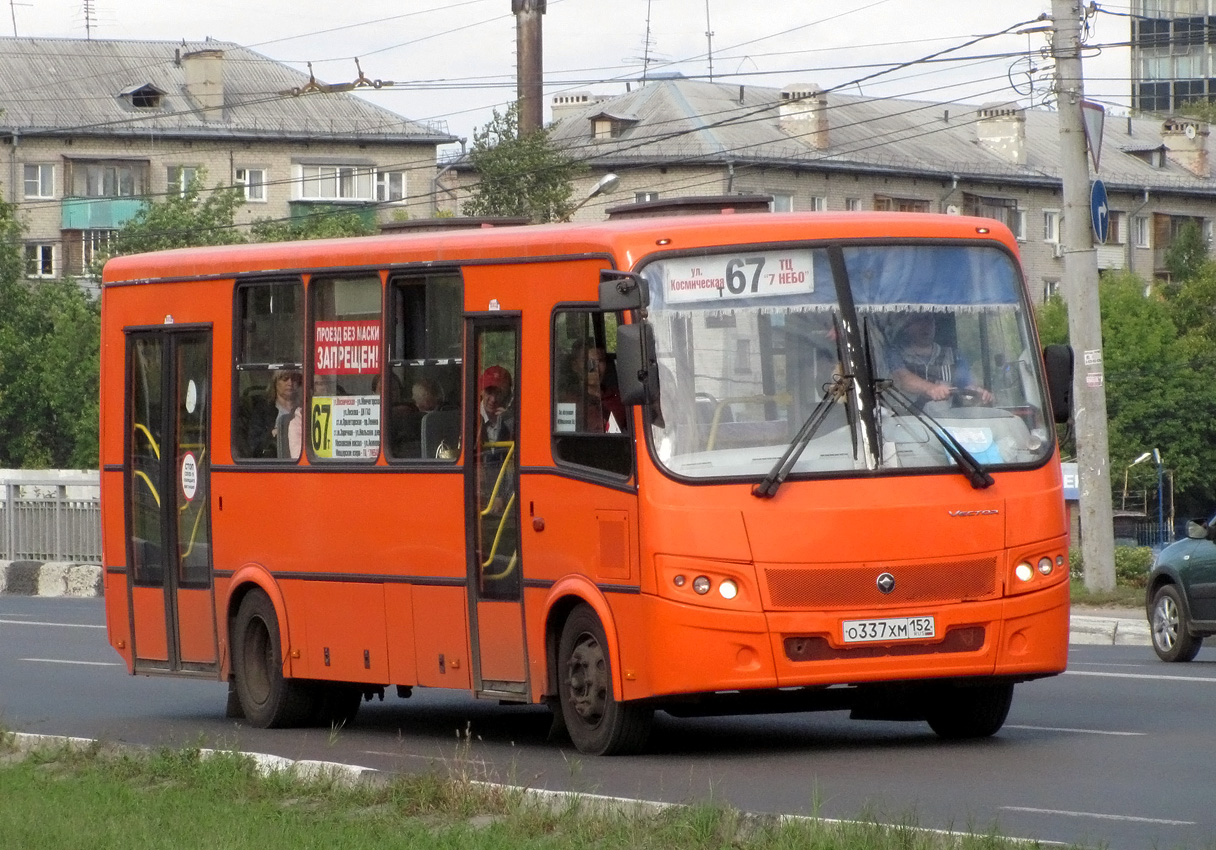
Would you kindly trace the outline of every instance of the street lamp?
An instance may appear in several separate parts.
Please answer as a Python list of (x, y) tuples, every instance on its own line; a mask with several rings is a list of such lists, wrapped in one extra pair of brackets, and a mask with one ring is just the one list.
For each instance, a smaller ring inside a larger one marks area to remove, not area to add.
[(571, 211), (571, 216), (592, 199), (602, 194), (606, 194), (615, 190), (619, 184), (620, 179), (617, 174), (609, 172), (599, 179), (589, 192)]
[(1128, 471), (1131, 467), (1151, 458), (1155, 461), (1157, 476), (1158, 530), (1157, 541), (1162, 544), (1166, 543), (1166, 534), (1164, 522), (1163, 499), (1163, 488), (1164, 470), (1160, 451), (1157, 447), (1150, 452), (1144, 452), (1129, 464), (1125, 469), (1125, 477), (1123, 493), (1123, 509), (1126, 509), (1126, 503), (1128, 480)]

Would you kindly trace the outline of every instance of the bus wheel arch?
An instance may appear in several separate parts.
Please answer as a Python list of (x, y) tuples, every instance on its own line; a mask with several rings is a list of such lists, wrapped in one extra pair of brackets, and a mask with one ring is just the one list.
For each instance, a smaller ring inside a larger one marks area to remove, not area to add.
[(580, 603), (571, 609), (563, 624), (557, 651), (558, 688), (557, 699), (567, 733), (578, 750), (589, 755), (612, 755), (633, 753), (643, 749), (648, 738), (654, 711), (651, 706), (617, 699), (618, 690), (614, 683), (616, 667), (601, 618), (590, 605)]
[(309, 720), (315, 708), (315, 698), (305, 682), (285, 676), (283, 672), (284, 653), (278, 614), (270, 597), (259, 587), (251, 587), (242, 597), (231, 624), (232, 670), (237, 698), (244, 715), (252, 725), (262, 728), (275, 728), (299, 725)]
[(613, 685), (616, 693), (620, 693), (622, 685), (619, 658), (619, 644), (614, 621), (606, 599), (593, 583), (581, 576), (572, 576), (561, 580), (552, 587), (545, 602), (545, 659), (546, 665), (544, 695), (552, 697), (558, 693), (559, 672), (558, 665), (558, 652), (560, 637), (565, 623), (573, 610), (580, 604), (589, 606), (600, 619), (610, 651), (614, 678)]

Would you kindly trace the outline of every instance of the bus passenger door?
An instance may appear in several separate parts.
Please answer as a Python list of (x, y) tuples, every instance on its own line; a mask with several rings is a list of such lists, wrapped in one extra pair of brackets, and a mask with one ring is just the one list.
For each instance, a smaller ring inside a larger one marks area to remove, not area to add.
[(473, 347), (464, 361), (470, 365), (469, 382), (474, 391), (465, 425), (466, 465), (466, 514), (471, 647), (475, 692), (479, 695), (510, 699), (527, 697), (527, 666), (525, 653), (522, 570), (519, 525), (518, 381), (519, 343), (519, 318), (470, 319), (465, 343)]
[(136, 672), (214, 672), (218, 667), (212, 582), (209, 507), (211, 336), (209, 328), (171, 327), (128, 331), (127, 346), (125, 485), (129, 609)]

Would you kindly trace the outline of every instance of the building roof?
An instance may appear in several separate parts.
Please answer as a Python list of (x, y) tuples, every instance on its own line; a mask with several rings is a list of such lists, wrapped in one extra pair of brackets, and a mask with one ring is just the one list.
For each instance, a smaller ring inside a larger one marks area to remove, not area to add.
[[(444, 128), (418, 123), (343, 91), (333, 91), (304, 74), (239, 45), (219, 41), (191, 42), (59, 39), (0, 37), (0, 132), (59, 135), (146, 136), (151, 132), (170, 137), (228, 137), (437, 144), (456, 141)], [(187, 79), (182, 57), (201, 51), (219, 52), (222, 57), (222, 109), (205, 113), (199, 101), (187, 91)]]
[[(619, 97), (597, 100), (578, 112), (564, 107), (562, 119), (551, 128), (551, 140), (574, 158), (598, 166), (616, 169), (647, 165), (759, 165), (825, 170), (880, 172), (942, 179), (1056, 185), (1060, 182), (1058, 112), (1042, 108), (1028, 109), (870, 97), (834, 92), (823, 93), (827, 143), (819, 148), (812, 120), (793, 131), (779, 119), (783, 108), (807, 101), (783, 99), (783, 90), (763, 87), (731, 85), (677, 78), (652, 81)], [(1175, 141), (1163, 138), (1162, 119), (1107, 117), (1099, 173), (1110, 189), (1176, 191), (1216, 195), (1216, 176), (1203, 176), (1168, 158), (1158, 168), (1137, 153), (1162, 147), (1175, 151)], [(980, 126), (986, 122), (1016, 122), (1024, 120), (1023, 163), (980, 140)], [(605, 113), (637, 116), (637, 122), (612, 138), (595, 139), (590, 120)], [(819, 92), (813, 85), (796, 85), (784, 92)], [(1198, 142), (1206, 150), (1206, 134)], [(809, 106), (799, 106), (805, 116)]]

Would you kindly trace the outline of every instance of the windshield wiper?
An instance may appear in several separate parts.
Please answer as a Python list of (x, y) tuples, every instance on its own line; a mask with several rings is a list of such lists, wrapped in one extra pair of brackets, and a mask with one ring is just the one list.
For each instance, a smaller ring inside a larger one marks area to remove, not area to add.
[(753, 487), (751, 494), (759, 498), (772, 498), (785, 480), (793, 466), (837, 402), (846, 396), (853, 378), (837, 375), (832, 382), (826, 385), (821, 399), (769, 473)]
[(974, 489), (985, 489), (995, 484), (995, 479), (985, 470), (983, 466), (953, 435), (931, 416), (920, 409), (888, 379), (875, 380), (876, 395), (896, 405), (925, 425), (928, 431), (933, 434), (950, 456), (964, 473)]

